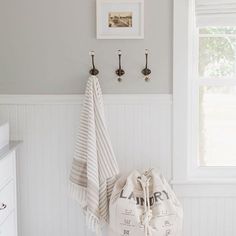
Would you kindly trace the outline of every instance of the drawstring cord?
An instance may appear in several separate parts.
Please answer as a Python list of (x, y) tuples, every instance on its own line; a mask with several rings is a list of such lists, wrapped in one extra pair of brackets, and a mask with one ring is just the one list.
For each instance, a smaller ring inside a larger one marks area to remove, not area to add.
[(144, 195), (144, 210), (141, 221), (145, 231), (145, 236), (149, 236), (151, 234), (150, 229), (149, 223), (152, 217), (152, 210), (150, 208), (149, 188), (149, 185), (151, 177), (147, 177), (146, 174), (143, 174), (138, 180), (140, 183), (142, 187)]

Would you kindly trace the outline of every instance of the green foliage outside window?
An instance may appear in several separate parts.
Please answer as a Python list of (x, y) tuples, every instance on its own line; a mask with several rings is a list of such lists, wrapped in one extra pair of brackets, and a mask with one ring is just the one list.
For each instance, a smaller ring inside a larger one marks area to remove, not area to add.
[(199, 29), (199, 75), (203, 77), (209, 77), (218, 78), (227, 77), (231, 77), (236, 74), (236, 27), (226, 27), (222, 28), (216, 27), (205, 28)]

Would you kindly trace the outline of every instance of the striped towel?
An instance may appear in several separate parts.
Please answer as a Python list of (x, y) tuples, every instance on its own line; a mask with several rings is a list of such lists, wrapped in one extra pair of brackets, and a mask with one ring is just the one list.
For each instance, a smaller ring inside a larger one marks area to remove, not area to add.
[(70, 177), (70, 189), (73, 197), (78, 200), (86, 215), (86, 222), (89, 228), (99, 234), (101, 227), (101, 225), (109, 220), (109, 208), (108, 210), (110, 196), (118, 174), (118, 166), (115, 158), (105, 122), (104, 111), (101, 90), (97, 76), (91, 76), (88, 80), (85, 95), (85, 99), (80, 122), (80, 129), (76, 140), (75, 151)]

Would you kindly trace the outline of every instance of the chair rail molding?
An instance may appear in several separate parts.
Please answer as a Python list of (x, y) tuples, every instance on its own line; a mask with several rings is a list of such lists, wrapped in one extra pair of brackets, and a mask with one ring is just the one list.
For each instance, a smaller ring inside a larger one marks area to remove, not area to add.
[[(15, 95), (4, 94), (6, 95), (0, 95), (0, 104), (35, 104), (82, 104), (84, 96), (85, 95), (46, 95), (26, 95), (18, 94), (20, 95), (13, 94)], [(105, 104), (133, 104), (137, 103), (142, 104), (153, 102), (163, 103), (167, 103), (172, 104), (172, 95), (170, 94), (104, 94), (103, 96)]]

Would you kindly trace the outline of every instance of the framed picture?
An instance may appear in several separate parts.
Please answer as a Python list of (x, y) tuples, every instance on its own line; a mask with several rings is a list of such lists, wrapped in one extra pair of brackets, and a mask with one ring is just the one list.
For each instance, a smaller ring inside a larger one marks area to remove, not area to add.
[(97, 0), (96, 12), (97, 14), (97, 39), (144, 39), (144, 0)]

